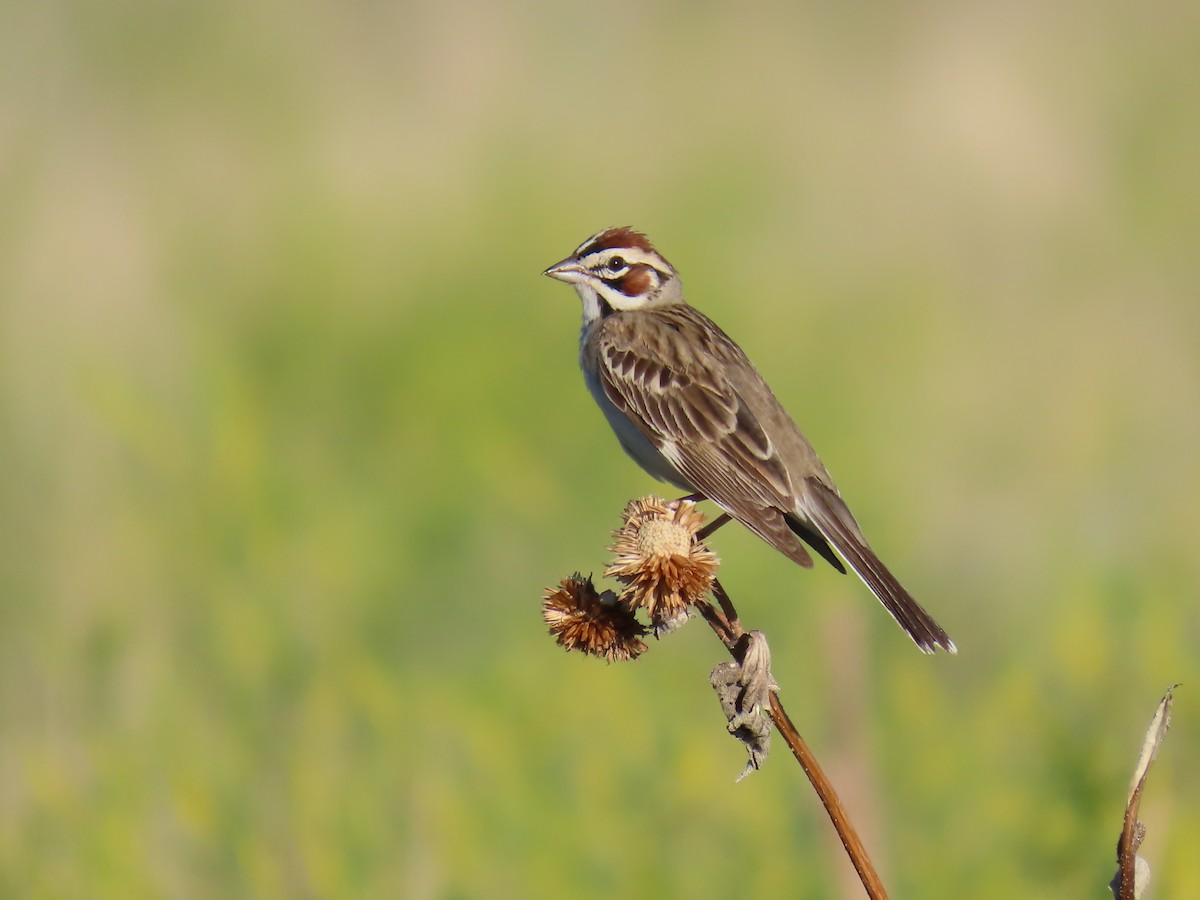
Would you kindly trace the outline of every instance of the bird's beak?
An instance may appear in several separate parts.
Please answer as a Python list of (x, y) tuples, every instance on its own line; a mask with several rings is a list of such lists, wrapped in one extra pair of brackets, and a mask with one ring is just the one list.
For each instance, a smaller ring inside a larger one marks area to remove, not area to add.
[(584, 280), (586, 270), (573, 258), (567, 258), (547, 268), (542, 274), (566, 283), (577, 283)]

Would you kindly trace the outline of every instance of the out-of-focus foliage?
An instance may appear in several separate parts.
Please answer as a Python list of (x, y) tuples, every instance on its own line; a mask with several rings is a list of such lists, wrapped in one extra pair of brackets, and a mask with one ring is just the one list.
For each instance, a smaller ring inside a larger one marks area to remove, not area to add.
[(619, 451), (575, 372), (576, 298), (537, 273), (598, 227), (644, 227), (684, 273), (691, 299), (739, 338), (817, 445), (881, 554), (955, 637), (960, 657), (922, 658), (858, 584), (826, 568), (804, 573), (733, 527), (713, 539), (746, 625), (768, 633), (785, 703), (844, 792), (893, 892), (914, 897), (1098, 896), (1111, 874), (1131, 757), (1149, 702), (1180, 681), (1174, 727), (1140, 816), (1155, 838), (1145, 849), (1163, 896), (1200, 896), (1193, 849), (1200, 840), (1199, 608), (1200, 282), (1200, 12), (1187, 4), (767, 4), (395, 4), (115, 3), (8, 4), (0, 16), (0, 896), (829, 897), (847, 883), (846, 866), (799, 771), (784, 754), (735, 787), (742, 762), (706, 681), (720, 648), (696, 623), (623, 667), (565, 655), (542, 633), (540, 593), (575, 569), (598, 571), (625, 500), (654, 487)]

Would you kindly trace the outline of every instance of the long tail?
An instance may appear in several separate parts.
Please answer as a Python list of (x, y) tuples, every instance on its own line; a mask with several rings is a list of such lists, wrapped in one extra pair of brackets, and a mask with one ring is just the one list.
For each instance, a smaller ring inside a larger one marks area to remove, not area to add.
[(817, 531), (840, 555), (871, 590), (891, 615), (924, 653), (933, 653), (938, 647), (953, 654), (957, 652), (955, 644), (938, 624), (909, 594), (869, 547), (845, 503), (835, 491), (816, 478), (808, 478), (802, 504), (806, 521), (789, 522), (798, 535), (805, 537), (804, 531)]

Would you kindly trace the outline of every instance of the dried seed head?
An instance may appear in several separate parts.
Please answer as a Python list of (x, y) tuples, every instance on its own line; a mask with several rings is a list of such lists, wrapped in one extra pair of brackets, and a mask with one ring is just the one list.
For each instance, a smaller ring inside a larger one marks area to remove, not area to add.
[(579, 651), (602, 657), (611, 662), (634, 659), (648, 648), (639, 638), (645, 631), (630, 609), (619, 603), (611, 590), (598, 594), (591, 580), (577, 573), (559, 583), (557, 587), (547, 589), (543, 599), (543, 617), (556, 642), (569, 651)]
[(606, 577), (615, 577), (627, 586), (620, 599), (631, 609), (643, 607), (655, 623), (676, 619), (688, 605), (704, 598), (711, 588), (719, 562), (715, 555), (695, 539), (706, 519), (689, 500), (670, 504), (656, 497), (644, 497), (628, 503), (623, 515), (623, 524), (614, 534), (614, 560), (605, 571)]

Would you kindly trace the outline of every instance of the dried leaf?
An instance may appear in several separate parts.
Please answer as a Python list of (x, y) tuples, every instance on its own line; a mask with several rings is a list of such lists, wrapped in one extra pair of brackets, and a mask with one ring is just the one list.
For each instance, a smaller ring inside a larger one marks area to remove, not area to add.
[(748, 756), (747, 764), (737, 781), (761, 767), (770, 751), (770, 736), (773, 722), (763, 709), (769, 702), (770, 694), (780, 690), (770, 671), (770, 652), (764, 635), (759, 631), (751, 631), (742, 636), (740, 644), (741, 663), (727, 662), (716, 665), (710, 675), (710, 682), (716, 692), (727, 721), (727, 731), (745, 745)]

